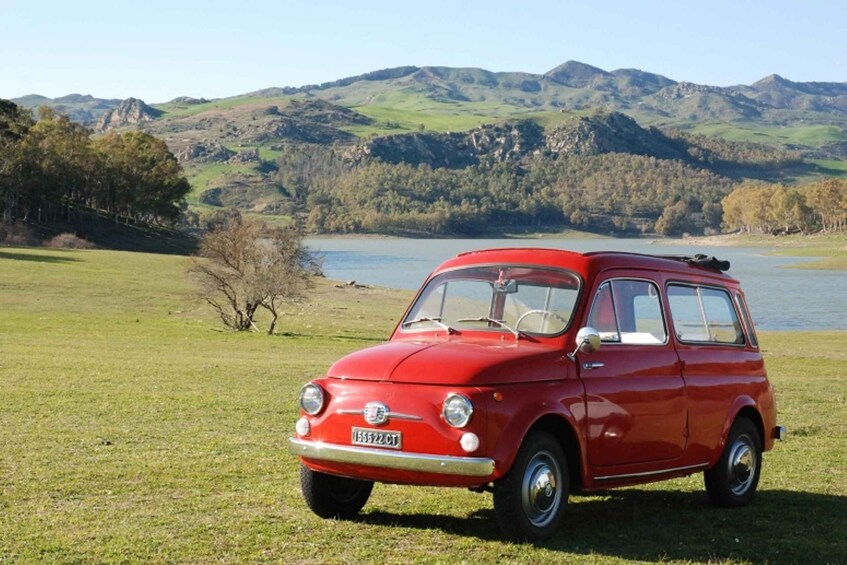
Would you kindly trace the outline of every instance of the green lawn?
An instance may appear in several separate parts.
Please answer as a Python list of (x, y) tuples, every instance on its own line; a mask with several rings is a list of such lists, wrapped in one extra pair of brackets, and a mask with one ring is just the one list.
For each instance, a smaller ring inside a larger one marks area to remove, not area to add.
[(0, 248), (0, 563), (58, 562), (63, 563), (353, 562), (584, 563), (676, 562), (787, 563), (847, 562), (845, 511), (847, 504), (847, 333), (764, 334), (761, 338), (779, 400), (780, 422), (790, 429), (790, 438), (767, 455), (756, 504), (733, 512), (707, 506), (701, 476), (571, 499), (566, 526), (552, 541), (537, 546), (500, 542), (489, 496), (465, 491), (378, 485), (359, 521), (323, 521), (310, 513), (300, 497), (296, 461), (285, 452), (297, 415), (296, 399), (298, 388), (344, 353), (385, 339), (410, 296), (410, 292), (342, 287), (321, 281), (309, 301), (283, 318), (279, 336), (225, 333), (183, 275), (188, 258), (113, 252)]

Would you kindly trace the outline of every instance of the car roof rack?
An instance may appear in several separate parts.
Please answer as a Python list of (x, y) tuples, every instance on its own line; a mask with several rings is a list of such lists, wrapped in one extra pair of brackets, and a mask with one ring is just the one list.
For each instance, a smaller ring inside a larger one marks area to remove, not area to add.
[(692, 256), (678, 255), (659, 255), (659, 257), (680, 261), (696, 266), (721, 272), (729, 271), (730, 263), (728, 260), (720, 260), (714, 256), (702, 254), (696, 254)]

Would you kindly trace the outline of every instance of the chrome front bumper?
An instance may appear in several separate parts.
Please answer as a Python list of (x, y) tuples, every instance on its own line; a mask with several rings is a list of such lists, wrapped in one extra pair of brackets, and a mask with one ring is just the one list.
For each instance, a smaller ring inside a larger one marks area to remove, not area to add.
[(476, 477), (484, 477), (492, 475), (494, 471), (494, 460), (489, 458), (480, 458), (432, 455), (418, 453), (398, 452), (362, 447), (355, 447), (310, 441), (289, 437), (289, 450), (291, 454), (314, 460), (336, 462), (430, 473)]

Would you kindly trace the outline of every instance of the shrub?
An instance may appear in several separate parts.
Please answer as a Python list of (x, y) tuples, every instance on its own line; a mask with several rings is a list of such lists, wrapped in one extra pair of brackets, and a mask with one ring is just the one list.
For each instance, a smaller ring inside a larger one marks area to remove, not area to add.
[(0, 243), (11, 246), (30, 246), (35, 244), (36, 240), (30, 227), (24, 223), (18, 222), (14, 222), (0, 226)]
[(44, 247), (70, 249), (92, 249), (96, 247), (93, 243), (72, 233), (62, 233), (45, 242)]

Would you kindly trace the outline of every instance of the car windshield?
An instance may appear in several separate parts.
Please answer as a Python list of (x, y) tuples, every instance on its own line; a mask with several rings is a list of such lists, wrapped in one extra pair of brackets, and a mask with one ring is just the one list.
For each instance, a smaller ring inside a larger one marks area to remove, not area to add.
[(515, 334), (556, 335), (564, 331), (570, 322), (580, 287), (580, 280), (575, 274), (557, 269), (520, 266), (486, 266), (455, 269), (438, 275), (429, 281), (400, 326), (403, 331), (436, 330), (485, 330)]

